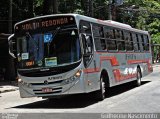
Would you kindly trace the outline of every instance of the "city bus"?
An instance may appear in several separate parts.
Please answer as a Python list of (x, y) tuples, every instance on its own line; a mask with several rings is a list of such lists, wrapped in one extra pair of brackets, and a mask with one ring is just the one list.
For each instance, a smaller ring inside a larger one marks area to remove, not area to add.
[(147, 31), (140, 30), (133, 28), (129, 25), (109, 20), (101, 20), (77, 14), (58, 14), (54, 15), (49, 15), (37, 17), (25, 20), (14, 25), (14, 36), (12, 37), (15, 41), (16, 46), (13, 46), (16, 48), (14, 55), (17, 59), (18, 82), (19, 86), (20, 96), (23, 98), (33, 97), (52, 98), (75, 94), (84, 94), (93, 92), (94, 96), (99, 100), (103, 100), (109, 87), (111, 87), (133, 81), (132, 82), (138, 86), (141, 85), (141, 78), (147, 75), (153, 71), (152, 64), (152, 60), (150, 44), (150, 37)]

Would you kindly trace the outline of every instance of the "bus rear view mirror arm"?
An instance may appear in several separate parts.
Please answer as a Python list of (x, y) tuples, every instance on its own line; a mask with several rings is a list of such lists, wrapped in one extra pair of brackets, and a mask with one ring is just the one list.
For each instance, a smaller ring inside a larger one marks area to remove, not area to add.
[(83, 54), (84, 57), (88, 57), (94, 54), (92, 53), (87, 53)]
[(10, 35), (8, 38), (9, 50), (9, 54), (14, 58), (16, 58), (15, 54), (11, 51), (15, 50), (13, 48), (13, 41), (12, 41), (14, 37), (14, 34)]

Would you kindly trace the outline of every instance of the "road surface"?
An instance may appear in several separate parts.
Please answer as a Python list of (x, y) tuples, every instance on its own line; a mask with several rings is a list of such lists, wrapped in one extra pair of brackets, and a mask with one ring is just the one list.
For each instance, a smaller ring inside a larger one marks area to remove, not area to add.
[(46, 113), (79, 113), (77, 114), (84, 113), (160, 113), (160, 65), (154, 65), (154, 72), (146, 77), (142, 78), (142, 84), (140, 87), (136, 87), (131, 84), (133, 83), (129, 83), (111, 88), (106, 99), (102, 101), (95, 101), (92, 96), (92, 94), (84, 95), (79, 95), (67, 97), (51, 101), (46, 99), (38, 98), (30, 98), (24, 99), (20, 98), (19, 93), (18, 91), (15, 91), (3, 93), (0, 94), (0, 112), (3, 113), (37, 113), (41, 114)]

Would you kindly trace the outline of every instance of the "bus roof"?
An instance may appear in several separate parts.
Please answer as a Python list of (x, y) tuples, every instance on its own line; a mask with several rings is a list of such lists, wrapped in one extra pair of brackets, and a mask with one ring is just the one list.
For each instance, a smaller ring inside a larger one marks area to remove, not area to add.
[(130, 25), (114, 21), (110, 20), (102, 20), (94, 18), (89, 17), (87, 16), (76, 14), (68, 13), (70, 14), (56, 14), (41, 16), (36, 17), (24, 20), (20, 22), (16, 23), (14, 27), (19, 24), (24, 23), (24, 22), (37, 19), (42, 18), (57, 16), (73, 16), (78, 19), (81, 20), (89, 21), (90, 22), (97, 23), (102, 25), (106, 25), (112, 27), (121, 29), (126, 30), (132, 31), (145, 34), (148, 34), (148, 31), (141, 30), (137, 29), (131, 27)]

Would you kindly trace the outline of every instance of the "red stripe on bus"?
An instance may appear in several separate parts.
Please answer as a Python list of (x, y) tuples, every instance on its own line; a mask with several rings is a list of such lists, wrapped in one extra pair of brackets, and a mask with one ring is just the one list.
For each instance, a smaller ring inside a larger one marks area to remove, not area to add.
[(100, 68), (88, 68), (83, 70), (85, 74), (86, 73), (93, 73), (100, 72)]
[(102, 63), (102, 61), (106, 60), (110, 60), (112, 66), (119, 66), (119, 64), (116, 57), (114, 56), (101, 56), (100, 59), (100, 66)]
[(150, 61), (147, 59), (143, 59), (145, 60), (128, 60), (127, 63), (130, 64), (145, 63), (148, 63)]
[(116, 81), (120, 81), (132, 78), (135, 78), (137, 75), (137, 73), (133, 74), (127, 74), (125, 75), (121, 74), (119, 69), (114, 69), (113, 72), (114, 76)]
[(145, 53), (152, 53), (148, 51), (144, 52), (110, 52), (106, 51), (100, 52), (102, 51), (96, 51), (96, 54), (145, 54), (143, 53), (147, 54)]
[(127, 63), (130, 64), (134, 64), (143, 63), (147, 63), (148, 68), (148, 72), (153, 72), (153, 68), (151, 62), (150, 64), (150, 59), (146, 59), (142, 60), (128, 60)]
[(83, 70), (85, 74), (86, 73), (93, 73), (100, 72), (101, 67), (102, 63), (102, 61), (109, 60), (110, 61), (112, 66), (119, 66), (119, 64), (116, 58), (117, 57), (111, 56), (103, 56), (101, 57), (100, 58), (100, 67), (92, 68), (87, 68)]
[(148, 70), (149, 72), (153, 72), (153, 68), (151, 64), (149, 62), (148, 65)]
[(120, 81), (121, 79), (121, 74), (119, 69), (114, 69), (113, 72), (114, 76), (117, 81)]

